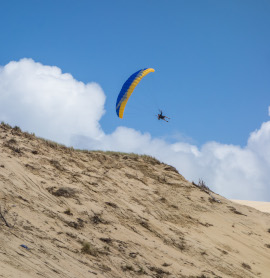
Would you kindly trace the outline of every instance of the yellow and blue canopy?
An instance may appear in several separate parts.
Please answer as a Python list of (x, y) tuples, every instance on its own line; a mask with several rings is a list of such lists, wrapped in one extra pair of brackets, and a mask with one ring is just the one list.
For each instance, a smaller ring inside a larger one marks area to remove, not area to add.
[(144, 76), (146, 76), (148, 73), (156, 71), (152, 68), (146, 68), (138, 71), (131, 75), (124, 84), (118, 96), (116, 104), (116, 112), (119, 118), (123, 118), (124, 110), (126, 105), (129, 98), (133, 92), (135, 88)]

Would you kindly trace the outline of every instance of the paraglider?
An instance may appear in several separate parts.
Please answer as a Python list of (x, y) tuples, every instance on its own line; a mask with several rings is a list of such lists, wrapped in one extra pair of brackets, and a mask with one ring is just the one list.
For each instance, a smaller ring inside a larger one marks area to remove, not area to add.
[(142, 79), (145, 76), (151, 72), (152, 72), (156, 71), (152, 68), (146, 68), (138, 71), (131, 75), (124, 84), (118, 96), (116, 103), (116, 111), (117, 115), (119, 118), (123, 118), (123, 116), (126, 104), (127, 104), (128, 100), (133, 92), (135, 88)]
[(161, 112), (157, 115), (158, 120), (163, 120), (167, 122), (169, 121), (165, 119), (170, 119), (170, 118), (164, 115), (163, 114), (162, 110), (158, 110)]

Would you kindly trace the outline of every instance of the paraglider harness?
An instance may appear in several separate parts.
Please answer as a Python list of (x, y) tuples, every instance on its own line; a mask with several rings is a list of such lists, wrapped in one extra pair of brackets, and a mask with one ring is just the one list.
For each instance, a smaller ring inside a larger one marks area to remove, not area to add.
[(170, 119), (170, 118), (164, 115), (163, 114), (162, 110), (158, 110), (161, 112), (157, 115), (158, 120), (163, 120), (167, 122), (169, 121), (165, 119)]

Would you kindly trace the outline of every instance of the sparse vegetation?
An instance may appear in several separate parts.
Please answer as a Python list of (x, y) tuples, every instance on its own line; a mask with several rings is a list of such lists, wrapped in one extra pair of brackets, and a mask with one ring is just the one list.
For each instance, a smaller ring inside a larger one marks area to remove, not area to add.
[(71, 210), (72, 209), (68, 208), (63, 212), (66, 214), (72, 216), (73, 214), (72, 215)]
[(107, 224), (109, 223), (102, 218), (102, 213), (97, 213), (93, 212), (94, 214), (94, 215), (90, 217), (91, 216), (89, 216), (91, 223), (96, 224), (94, 225), (101, 224)]
[(165, 166), (164, 170), (169, 171), (175, 172), (175, 173), (179, 174), (178, 170), (174, 167), (170, 165), (166, 165), (168, 166)]
[(152, 165), (159, 165), (162, 163), (157, 159), (149, 155), (142, 155), (134, 153), (129, 153), (113, 151), (107, 151), (95, 150), (91, 151), (85, 150), (80, 150), (78, 151), (89, 153), (110, 155), (115, 156), (120, 158), (121, 157), (125, 160), (129, 159), (137, 161), (140, 158), (144, 161)]
[(154, 157), (153, 157), (149, 155), (139, 155), (139, 157), (143, 158), (146, 162), (151, 164), (152, 165), (160, 165), (161, 163), (159, 160)]
[(92, 223), (96, 224), (103, 223), (103, 221), (99, 215), (95, 215), (91, 217), (91, 219)]
[(152, 266), (153, 267), (149, 267), (149, 270), (156, 273), (156, 274), (160, 276), (157, 277), (163, 277), (165, 275), (170, 275), (170, 272), (164, 270), (160, 268)]
[(106, 272), (110, 272), (112, 270), (109, 266), (102, 264), (98, 266), (100, 267), (99, 268), (103, 271)]
[(64, 169), (63, 165), (62, 167), (59, 161), (53, 159), (49, 161), (51, 165), (57, 169), (57, 170), (61, 171), (65, 170)]
[(15, 225), (16, 224), (18, 215), (14, 213), (15, 214), (11, 214), (10, 209), (11, 211), (11, 207), (7, 205), (5, 201), (2, 201), (0, 205), (0, 219), (5, 225), (6, 226), (10, 228), (13, 228)]
[(139, 266), (139, 269), (135, 272), (139, 275), (143, 275), (147, 274), (145, 270), (144, 271), (143, 267)]
[(163, 267), (167, 267), (171, 265), (172, 264), (164, 263), (162, 265)]
[(17, 132), (21, 133), (22, 132), (20, 127), (16, 126), (15, 125), (13, 129), (16, 133)]
[(201, 179), (200, 178), (198, 184), (196, 184), (193, 180), (192, 184), (199, 188), (201, 188), (199, 189), (208, 193), (210, 190), (208, 186), (206, 186), (205, 182)]
[(100, 238), (101, 241), (107, 243), (108, 244), (112, 243), (112, 239), (110, 238)]
[(7, 145), (17, 144), (17, 140), (13, 138), (7, 141)]
[(4, 143), (4, 146), (8, 148), (14, 152), (19, 154), (23, 152), (21, 150), (17, 145), (17, 140), (13, 138), (11, 139), (10, 139)]
[(74, 189), (69, 187), (61, 187), (57, 189), (56, 187), (50, 187), (46, 189), (53, 195), (59, 197), (72, 198), (76, 197), (77, 190)]
[(48, 139), (38, 138), (40, 140), (44, 142), (46, 146), (47, 146), (53, 149), (57, 149), (62, 150), (60, 149), (67, 150), (73, 150), (73, 148), (66, 147), (65, 145), (49, 140)]
[(144, 221), (141, 221), (140, 224), (141, 226), (148, 230), (150, 230), (150, 226), (149, 226), (148, 222)]
[(122, 270), (125, 272), (126, 271), (130, 271), (134, 272), (135, 270), (133, 266), (131, 265), (123, 265), (125, 266), (121, 266)]
[(132, 252), (128, 254), (130, 255), (129, 256), (132, 258), (136, 258), (138, 254), (139, 253)]
[(204, 223), (199, 221), (198, 223), (203, 226), (208, 227), (214, 226), (212, 225), (214, 224), (206, 223), (208, 222)]
[(167, 201), (165, 197), (161, 197), (160, 200), (162, 203), (166, 203), (166, 201)]
[(201, 190), (205, 192), (210, 195), (209, 202), (213, 203), (214, 202), (221, 203), (221, 201), (214, 197), (211, 192), (212, 192), (202, 179), (199, 179), (199, 181), (197, 185), (193, 180), (192, 183), (192, 184), (199, 188)]
[(105, 204), (109, 206), (114, 208), (118, 208), (118, 207), (115, 203), (109, 202), (105, 202)]
[(234, 213), (239, 215), (248, 216), (238, 211), (233, 207), (232, 206), (228, 206), (229, 209)]
[(68, 232), (65, 234), (72, 238), (77, 238), (77, 236), (75, 234)]
[(12, 127), (8, 124), (2, 121), (1, 124), (2, 127), (7, 130), (8, 129), (12, 129)]
[[(95, 154), (111, 155), (121, 157), (124, 159), (131, 159), (136, 161), (140, 158), (146, 162), (152, 165), (157, 165), (164, 164), (159, 161), (159, 160), (152, 156), (148, 155), (142, 155), (134, 153), (129, 153), (113, 151), (109, 151), (91, 150), (92, 151), (86, 150), (75, 149), (72, 147), (68, 147), (62, 144), (46, 139), (38, 137), (35, 136), (35, 133), (31, 133), (22, 131), (20, 127), (16, 126), (14, 126), (14, 128), (8, 124), (2, 121), (1, 124), (2, 128), (9, 130), (9, 129), (14, 131), (17, 133), (22, 133), (23, 136), (27, 138), (35, 138), (43, 142), (47, 146), (53, 149), (65, 150), (71, 152), (76, 151), (90, 154), (97, 153)], [(170, 171), (174, 171), (178, 173), (178, 172), (173, 166), (167, 165), (166, 168)], [(33, 154), (37, 154), (37, 150), (36, 152), (35, 150)], [(15, 151), (18, 152), (18, 150)]]
[(95, 257), (98, 255), (98, 250), (88, 242), (83, 242), (83, 245), (81, 251), (83, 253), (88, 254)]
[(179, 250), (184, 251), (186, 248), (186, 243), (184, 238), (182, 237), (180, 237), (179, 240), (175, 241), (173, 239), (173, 245), (179, 249)]
[(66, 221), (66, 224), (71, 227), (78, 230), (84, 227), (84, 221), (82, 219), (78, 218), (77, 217), (77, 222), (73, 221)]
[(228, 255), (228, 252), (222, 249), (218, 248), (217, 248), (222, 254), (227, 255)]
[(143, 275), (147, 274), (145, 270), (142, 268), (144, 267), (138, 266), (138, 269), (134, 269), (136, 268), (131, 265), (126, 264), (128, 265), (126, 265), (122, 265), (121, 268), (124, 272), (128, 272), (127, 271), (136, 273), (138, 275)]
[(10, 226), (7, 221), (6, 218), (7, 211), (0, 206), (0, 218), (4, 223), (7, 227), (11, 227)]
[(251, 270), (251, 269), (250, 265), (246, 264), (247, 263), (242, 263), (242, 267), (246, 269), (247, 270)]

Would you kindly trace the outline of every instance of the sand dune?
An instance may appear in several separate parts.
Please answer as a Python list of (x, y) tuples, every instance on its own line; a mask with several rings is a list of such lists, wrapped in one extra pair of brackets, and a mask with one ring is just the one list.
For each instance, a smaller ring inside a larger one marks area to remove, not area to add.
[(171, 166), (161, 163), (152, 157), (108, 152), (86, 152), (74, 150), (20, 131), (20, 129), (0, 124), (0, 206), (1, 210), (0, 225), (0, 277), (8, 278), (31, 277), (63, 278), (102, 277), (181, 277), (198, 278), (255, 277), (268, 278), (270, 271), (270, 214), (228, 200), (202, 187), (189, 182)]
[(252, 207), (263, 212), (270, 213), (270, 202), (262, 202), (256, 201), (240, 200), (231, 200), (231, 201), (244, 205)]

